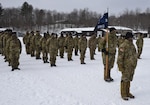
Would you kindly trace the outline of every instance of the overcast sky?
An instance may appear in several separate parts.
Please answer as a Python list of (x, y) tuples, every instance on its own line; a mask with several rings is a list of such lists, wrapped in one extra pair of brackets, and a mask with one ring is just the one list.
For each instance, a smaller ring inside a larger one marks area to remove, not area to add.
[[(124, 12), (126, 9), (131, 10), (135, 10), (136, 8), (140, 8), (141, 12), (145, 11), (148, 6), (150, 9), (150, 0), (26, 0), (26, 1), (27, 2), (33, 6), (35, 8), (50, 10), (57, 10), (59, 12), (70, 12), (74, 9), (76, 8), (77, 9), (89, 8), (89, 10), (98, 12), (99, 13), (103, 13), (107, 11), (107, 8), (109, 8), (109, 13), (112, 14), (119, 15), (119, 14)], [(2, 3), (3, 8), (8, 7), (19, 7), (25, 2), (25, 0), (0, 0), (1, 5)]]

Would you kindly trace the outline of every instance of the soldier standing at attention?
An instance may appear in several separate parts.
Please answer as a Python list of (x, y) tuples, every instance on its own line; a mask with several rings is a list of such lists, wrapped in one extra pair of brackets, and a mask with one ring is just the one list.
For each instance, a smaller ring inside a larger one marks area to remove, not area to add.
[(52, 37), (48, 39), (46, 43), (48, 49), (47, 49), (50, 55), (50, 61), (51, 67), (56, 66), (56, 59), (58, 48), (58, 41), (56, 37), (57, 35), (54, 33), (52, 33), (51, 36)]
[(143, 44), (144, 40), (143, 42), (143, 37), (142, 33), (139, 33), (138, 36), (138, 38), (136, 42), (138, 53), (138, 59), (142, 59), (140, 57), (142, 53), (143, 48)]
[(2, 44), (3, 32), (0, 32), (0, 54), (2, 54), (2, 47), (3, 45)]
[(127, 100), (129, 99), (127, 98), (134, 98), (134, 97), (130, 92), (130, 81), (134, 80), (133, 79), (133, 77), (135, 70), (135, 69), (137, 65), (137, 56), (136, 49), (133, 43), (133, 39), (132, 41), (133, 36), (131, 32), (127, 32), (125, 37), (125, 41), (120, 45), (118, 52), (118, 57), (117, 62), (119, 70), (122, 74), (121, 81), (121, 95), (122, 99)]
[(68, 39), (67, 37), (65, 44), (67, 45), (65, 45), (67, 48), (67, 53), (68, 61), (73, 61), (72, 56), (72, 54), (74, 46), (74, 41), (71, 33), (69, 36), (68, 34)]
[(75, 56), (78, 56), (78, 45), (79, 39), (78, 34), (75, 34), (74, 41), (74, 45), (75, 43), (74, 48)]
[(25, 35), (23, 37), (23, 42), (25, 45), (26, 50), (26, 54), (30, 54), (30, 48), (29, 50), (30, 46), (29, 37), (29, 32), (27, 31)]
[(45, 63), (49, 63), (48, 60), (48, 52), (46, 48), (46, 42), (48, 39), (48, 34), (46, 33), (44, 33), (44, 35), (40, 40), (40, 45), (42, 52), (42, 57), (43, 55), (42, 59), (43, 57), (43, 62)]
[(90, 50), (90, 58), (91, 60), (95, 60), (94, 56), (97, 43), (96, 35), (94, 33), (89, 40), (88, 42), (88, 46)]
[[(110, 73), (111, 73), (111, 69), (112, 69), (114, 65), (116, 52), (117, 42), (116, 30), (117, 29), (113, 28), (108, 29), (110, 30), (110, 33), (108, 34), (108, 43), (107, 40), (106, 41), (107, 37), (106, 34), (104, 37), (99, 44), (100, 44), (100, 49), (102, 49), (102, 55), (104, 67), (104, 79), (106, 82), (110, 82), (113, 81), (113, 80)], [(108, 56), (108, 62), (106, 62), (106, 56)], [(108, 44), (108, 51), (106, 50), (107, 46), (107, 42)], [(108, 70), (106, 70), (106, 65), (108, 68)]]
[(98, 52), (100, 52), (101, 48), (100, 50), (99, 43), (100, 43), (102, 38), (100, 34), (97, 39), (98, 48)]
[(35, 48), (36, 54), (36, 59), (41, 59), (40, 56), (41, 52), (40, 39), (43, 37), (41, 36), (39, 31), (37, 31), (35, 36), (34, 37)]
[(19, 60), (22, 49), (21, 43), (19, 39), (17, 38), (16, 33), (17, 32), (13, 32), (12, 35), (12, 40), (10, 41), (9, 52), (10, 52), (9, 55), (10, 60), (10, 64), (12, 67), (12, 71), (14, 71), (16, 69), (20, 70), (20, 68), (18, 68), (19, 64)]
[(29, 37), (29, 41), (30, 47), (29, 46), (31, 57), (33, 57), (35, 56), (35, 42), (34, 31), (30, 31), (32, 32), (30, 33), (28, 39)]
[(78, 46), (79, 48), (80, 54), (80, 58), (81, 64), (86, 64), (84, 61), (86, 51), (87, 47), (87, 39), (85, 34), (82, 34), (79, 40)]
[(64, 58), (64, 52), (65, 42), (65, 38), (62, 32), (60, 36), (58, 39), (59, 51), (60, 58)]

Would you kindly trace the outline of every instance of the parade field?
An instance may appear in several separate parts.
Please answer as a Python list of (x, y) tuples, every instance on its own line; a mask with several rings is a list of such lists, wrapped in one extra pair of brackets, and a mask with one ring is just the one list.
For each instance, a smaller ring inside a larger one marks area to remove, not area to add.
[[(4, 57), (0, 55), (0, 105), (150, 105), (150, 46), (150, 38), (144, 38), (143, 52), (141, 56), (142, 59), (139, 59), (133, 80), (131, 83), (131, 92), (135, 97), (135, 99), (129, 99), (128, 101), (122, 100), (120, 93), (120, 86), (121, 74), (118, 69), (115, 61), (114, 67), (111, 72), (111, 75), (115, 82), (104, 82), (103, 77), (104, 73), (101, 53), (96, 48), (95, 60), (90, 60), (89, 48), (86, 50), (85, 65), (80, 65), (80, 56), (75, 56), (73, 51), (73, 61), (68, 61), (66, 52), (62, 60), (58, 55), (56, 62), (57, 67), (51, 67), (49, 63), (44, 64), (42, 60), (37, 60), (29, 55), (25, 54), (25, 47), (22, 43), (22, 52), (20, 58), (20, 64), (19, 66), (20, 70), (11, 71), (11, 67), (9, 67), (7, 62), (4, 62)], [(22, 42), (22, 38), (19, 38), (21, 41)], [(117, 53), (116, 58), (117, 60)], [(135, 44), (135, 39), (134, 42)]]

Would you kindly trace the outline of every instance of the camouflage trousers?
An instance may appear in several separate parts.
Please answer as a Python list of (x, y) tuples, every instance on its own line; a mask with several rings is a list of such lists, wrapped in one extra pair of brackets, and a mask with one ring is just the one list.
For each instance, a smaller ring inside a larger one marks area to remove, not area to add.
[(138, 57), (139, 59), (142, 53), (143, 48), (142, 47), (138, 47)]
[[(115, 54), (109, 54), (108, 57), (108, 68), (109, 70), (113, 68), (115, 60)], [(106, 55), (103, 53), (102, 52), (103, 64), (106, 65)]]
[(60, 47), (59, 50), (59, 54), (62, 59), (64, 56), (64, 47)]
[(50, 53), (50, 64), (54, 65), (56, 62), (57, 51), (50, 51), (49, 55)]
[(19, 64), (19, 60), (20, 56), (19, 52), (17, 53), (10, 52), (10, 57), (9, 55), (10, 61), (10, 66), (12, 66), (12, 69), (17, 68), (18, 68)]
[(80, 57), (81, 63), (84, 63), (84, 61), (86, 50), (81, 50), (80, 53)]

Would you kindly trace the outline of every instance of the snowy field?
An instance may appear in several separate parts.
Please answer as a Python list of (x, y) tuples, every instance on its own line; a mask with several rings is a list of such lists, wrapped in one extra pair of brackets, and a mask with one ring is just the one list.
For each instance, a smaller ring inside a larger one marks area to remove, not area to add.
[(66, 53), (64, 59), (60, 59), (58, 56), (56, 63), (57, 67), (50, 67), (50, 64), (45, 64), (40, 60), (36, 60), (35, 58), (31, 58), (30, 56), (25, 54), (24, 44), (23, 49), (20, 59), (20, 71), (18, 70), (12, 72), (10, 67), (7, 67), (8, 63), (4, 62), (3, 56), (0, 56), (0, 105), (150, 105), (150, 46), (150, 39), (146, 38), (144, 40), (144, 45), (143, 52), (137, 66), (133, 81), (131, 83), (131, 93), (135, 94), (135, 99), (131, 99), (127, 101), (122, 100), (120, 93), (120, 84), (121, 74), (118, 70), (116, 62), (113, 68), (111, 74), (114, 79), (114, 82), (108, 83), (103, 80), (103, 67), (101, 53), (96, 50), (95, 60), (90, 60), (89, 49), (87, 49), (86, 53), (86, 57), (85, 59), (86, 65), (81, 65), (80, 63), (79, 56), (74, 56), (73, 52), (73, 61), (68, 62)]

